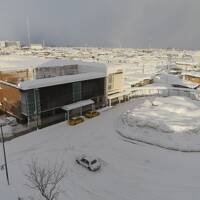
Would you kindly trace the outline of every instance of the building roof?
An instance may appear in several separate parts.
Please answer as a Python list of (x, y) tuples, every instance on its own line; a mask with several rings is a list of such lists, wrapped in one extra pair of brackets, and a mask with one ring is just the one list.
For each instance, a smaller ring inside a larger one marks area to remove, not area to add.
[(68, 111), (78, 108), (89, 105), (96, 103), (92, 100), (90, 99), (87, 100), (83, 100), (83, 101), (76, 102), (72, 104), (67, 105), (62, 107), (63, 110)]
[(0, 59), (0, 70), (3, 71), (9, 71), (25, 69), (38, 66), (39, 65), (47, 61), (43, 58), (40, 58), (32, 56), (13, 56), (7, 55), (9, 56), (1, 56)]
[(176, 64), (183, 65), (192, 65), (190, 66), (198, 65), (198, 63), (196, 62), (176, 62)]
[(0, 71), (14, 71), (26, 69), (30, 68), (34, 68), (53, 67), (60, 67), (70, 65), (76, 65), (80, 66), (80, 71), (85, 70), (83, 71), (87, 71), (87, 68), (91, 68), (91, 66), (93, 70), (91, 71), (98, 71), (105, 72), (107, 68), (108, 67), (104, 64), (91, 62), (73, 61), (65, 59), (53, 59), (41, 58), (34, 56), (13, 56), (8, 55), (4, 56), (1, 56), (0, 59)]
[(75, 82), (80, 81), (95, 79), (99, 78), (103, 78), (107, 75), (105, 73), (99, 72), (90, 72), (86, 73), (83, 73), (72, 75), (59, 76), (55, 77), (40, 79), (30, 80), (24, 81), (19, 83), (17, 87), (22, 90), (27, 90), (37, 88), (39, 88), (51, 86), (58, 85)]
[(192, 71), (186, 71), (181, 73), (183, 74), (181, 75), (186, 75), (200, 78), (200, 72)]
[(57, 67), (76, 65), (78, 66), (78, 72), (75, 74), (71, 75), (65, 75), (53, 77), (37, 79), (24, 80), (18, 83), (16, 87), (22, 90), (26, 90), (30, 89), (46, 87), (56, 85), (63, 84), (80, 81), (88, 80), (93, 79), (102, 78), (106, 76), (107, 67), (105, 64), (93, 63), (89, 63), (78, 61), (71, 61), (64, 59), (50, 59), (40, 58), (32, 56), (3, 56), (1, 57), (0, 58), (0, 71), (18, 71), (24, 69), (34, 68)]

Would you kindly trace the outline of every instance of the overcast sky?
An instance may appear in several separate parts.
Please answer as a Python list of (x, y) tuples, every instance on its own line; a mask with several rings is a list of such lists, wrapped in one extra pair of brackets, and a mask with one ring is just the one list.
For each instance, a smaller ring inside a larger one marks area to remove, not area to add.
[(120, 47), (118, 46), (126, 47), (141, 48), (148, 47), (163, 48), (172, 47), (181, 48), (200, 49), (200, 27), (199, 23), (200, 15), (200, 0), (0, 0), (0, 40), (19, 40), (27, 43), (27, 19), (29, 18), (31, 37), (32, 43), (40, 43), (43, 39), (48, 44), (64, 46), (68, 45), (85, 46), (95, 46)]

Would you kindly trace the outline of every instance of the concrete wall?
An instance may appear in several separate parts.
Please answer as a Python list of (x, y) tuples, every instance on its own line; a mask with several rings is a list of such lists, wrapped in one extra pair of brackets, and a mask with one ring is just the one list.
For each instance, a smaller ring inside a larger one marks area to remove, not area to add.
[(0, 83), (0, 109), (18, 118), (19, 119), (21, 119), (21, 93), (18, 89), (7, 85), (2, 83)]
[(24, 70), (12, 71), (0, 71), (0, 80), (1, 80), (5, 81), (9, 83), (16, 84), (16, 85), (20, 82), (26, 80), (34, 79), (33, 78), (33, 70), (31, 69), (22, 69)]
[(190, 81), (194, 83), (200, 84), (200, 77), (196, 77), (189, 75), (184, 75), (184, 79)]

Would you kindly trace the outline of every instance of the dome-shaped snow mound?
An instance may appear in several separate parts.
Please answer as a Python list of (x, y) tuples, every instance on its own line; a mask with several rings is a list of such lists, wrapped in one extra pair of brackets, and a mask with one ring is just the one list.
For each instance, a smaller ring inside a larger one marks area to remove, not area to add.
[(164, 98), (158, 97), (151, 101), (147, 100), (139, 106), (125, 112), (119, 119), (117, 125), (117, 130), (122, 136), (127, 138), (170, 149), (178, 150), (183, 151), (200, 151), (200, 102), (192, 100), (186, 97), (170, 97)]

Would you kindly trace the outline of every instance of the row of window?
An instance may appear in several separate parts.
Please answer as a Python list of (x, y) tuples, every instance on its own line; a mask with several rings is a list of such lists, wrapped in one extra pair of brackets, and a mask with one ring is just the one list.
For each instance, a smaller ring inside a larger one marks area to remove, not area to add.
[(36, 97), (40, 98), (35, 101), (35, 95), (33, 90), (29, 91), (27, 101), (28, 99), (29, 109), (33, 115), (34, 111), (35, 113), (35, 104), (40, 107), (42, 112), (48, 110), (52, 110), (50, 109), (56, 108), (82, 100), (90, 99), (96, 97), (105, 95), (104, 94), (104, 79), (98, 79), (94, 80), (91, 80), (80, 82), (73, 83), (54, 86), (39, 89), (38, 91), (39, 95), (36, 95)]

